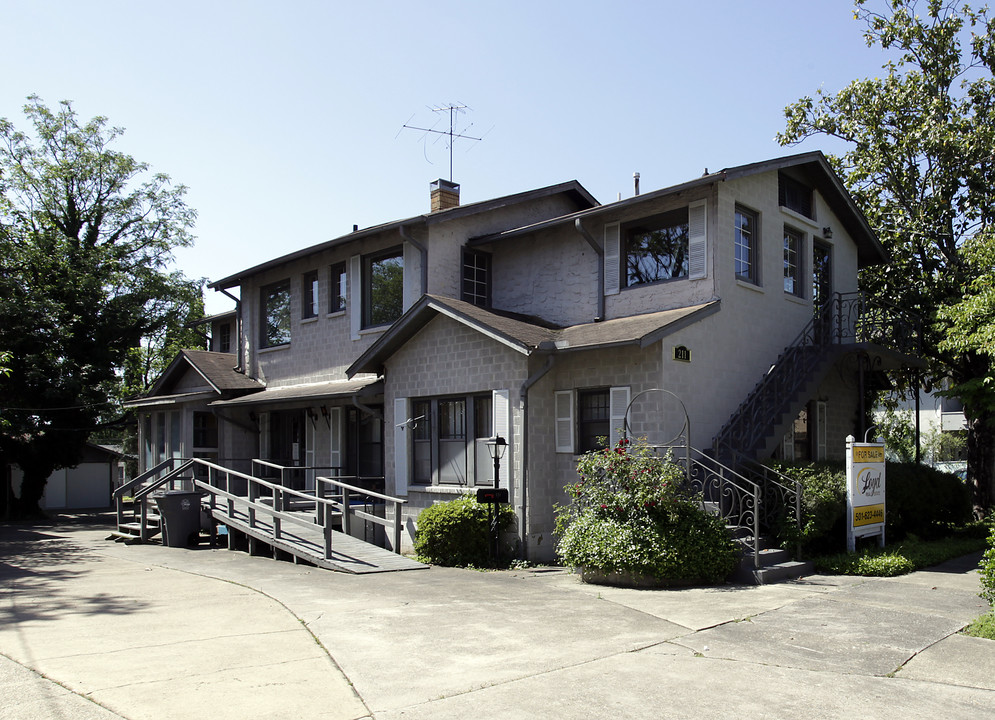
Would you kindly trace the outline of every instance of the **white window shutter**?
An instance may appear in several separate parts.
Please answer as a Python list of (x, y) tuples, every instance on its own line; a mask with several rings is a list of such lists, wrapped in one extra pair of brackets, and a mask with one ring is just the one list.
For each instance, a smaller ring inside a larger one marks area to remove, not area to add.
[(613, 447), (621, 438), (625, 423), (625, 418), (630, 400), (630, 387), (614, 387), (610, 388), (609, 401), (609, 407), (611, 435), (608, 439), (608, 447)]
[(394, 403), (394, 462), (395, 494), (399, 496), (407, 496), (408, 492), (409, 476), (410, 471), (408, 459), (409, 455), (409, 443), (412, 431), (406, 422), (409, 418), (407, 398), (395, 398)]
[(707, 276), (707, 199), (690, 204), (688, 208), (689, 248), (689, 279), (699, 279)]
[(556, 391), (554, 395), (555, 429), (555, 444), (557, 453), (574, 453), (574, 422), (573, 418), (574, 396), (573, 391)]
[(361, 277), (362, 271), (361, 258), (358, 254), (350, 257), (347, 284), (349, 295), (348, 300), (352, 340), (360, 339), (360, 332), (362, 325), (362, 287)]
[(618, 294), (620, 290), (621, 264), (620, 223), (610, 223), (605, 226), (604, 231), (604, 295), (611, 295)]
[(792, 423), (792, 426), (784, 436), (782, 442), (782, 459), (789, 462), (793, 462), (795, 460), (794, 447), (794, 426)]
[(511, 428), (510, 417), (510, 390), (506, 389), (501, 389), (492, 391), (493, 432), (495, 436), (499, 436), (504, 437), (510, 447), (512, 438), (510, 432)]
[(339, 406), (329, 408), (330, 426), (330, 464), (334, 469), (331, 476), (344, 475), (343, 458), (342, 452), (344, 431), (343, 420), (343, 408)]

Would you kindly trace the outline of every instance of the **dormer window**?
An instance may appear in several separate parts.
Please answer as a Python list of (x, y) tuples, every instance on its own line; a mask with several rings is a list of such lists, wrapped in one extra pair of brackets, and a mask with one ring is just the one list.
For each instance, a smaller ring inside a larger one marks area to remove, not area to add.
[(480, 307), (488, 307), (490, 303), (490, 295), (491, 257), (488, 253), (467, 249), (463, 250), (463, 264), (461, 298), (464, 301)]
[(778, 177), (779, 191), (779, 205), (814, 220), (812, 197), (812, 189), (804, 184), (785, 174), (779, 173)]
[(628, 287), (685, 277), (689, 275), (689, 239), (688, 208), (684, 207), (649, 218), (626, 228), (625, 280)]

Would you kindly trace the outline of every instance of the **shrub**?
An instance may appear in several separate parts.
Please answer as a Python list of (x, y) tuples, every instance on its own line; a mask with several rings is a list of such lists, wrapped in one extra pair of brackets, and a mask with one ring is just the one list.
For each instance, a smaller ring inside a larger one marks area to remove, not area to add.
[(738, 552), (721, 519), (704, 513), (699, 499), (685, 494), (683, 470), (667, 458), (656, 457), (644, 443), (634, 446), (624, 439), (614, 448), (584, 454), (578, 464), (579, 481), (565, 487), (572, 500), (570, 505), (557, 508), (558, 551), (564, 563), (570, 567), (592, 569), (607, 573), (631, 573), (670, 582), (722, 582), (734, 568)]
[(988, 542), (988, 547), (983, 556), (980, 568), (982, 591), (980, 594), (989, 604), (995, 607), (995, 524), (993, 524)]
[[(492, 536), (489, 519), (489, 505), (476, 502), (475, 495), (467, 494), (448, 502), (439, 503), (424, 509), (418, 516), (414, 547), (419, 561), (445, 566), (464, 567), (485, 567), (491, 564), (490, 551)], [(502, 532), (514, 523), (515, 515), (510, 506), (503, 504), (499, 506), (498, 525)], [(511, 559), (510, 548), (502, 547), (502, 561), (506, 563)]]
[[(889, 462), (886, 469), (886, 537), (890, 543), (914, 536), (926, 539), (936, 539), (950, 534), (951, 527), (968, 523), (971, 518), (971, 499), (968, 489), (957, 476), (924, 465)], [(804, 489), (802, 515), (801, 542), (805, 556), (830, 554), (846, 549), (846, 486), (845, 469), (839, 464), (817, 463), (780, 463), (773, 467), (802, 483)], [(790, 529), (785, 529), (779, 537), (784, 543), (793, 543), (796, 539)]]

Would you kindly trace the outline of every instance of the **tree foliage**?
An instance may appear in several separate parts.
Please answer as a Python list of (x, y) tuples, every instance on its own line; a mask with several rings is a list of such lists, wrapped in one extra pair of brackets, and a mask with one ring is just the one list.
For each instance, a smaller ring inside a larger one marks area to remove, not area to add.
[(0, 377), (0, 405), (4, 423), (0, 430), (0, 453), (5, 461), (17, 463), (24, 472), (20, 512), (36, 513), (46, 478), (53, 470), (77, 464), (87, 438), (93, 430), (117, 415), (117, 402), (126, 388), (125, 369), (138, 350), (168, 335), (186, 315), (201, 286), (168, 269), (173, 248), (190, 244), (195, 212), (184, 203), (185, 187), (172, 184), (166, 175), (151, 173), (148, 165), (112, 148), (123, 130), (109, 126), (102, 116), (82, 123), (68, 101), (51, 110), (35, 96), (23, 108), (34, 135), (21, 132), (9, 120), (0, 118), (0, 352), (9, 353), (6, 375)]
[(871, 9), (868, 0), (856, 0), (855, 18), (864, 22), (866, 43), (889, 54), (881, 77), (856, 80), (835, 94), (820, 92), (786, 107), (786, 129), (777, 137), (782, 144), (794, 144), (816, 134), (844, 140), (850, 148), (832, 160), (892, 258), (891, 264), (863, 270), (860, 285), (870, 294), (916, 312), (926, 320), (924, 349), (932, 379), (951, 378), (950, 394), (962, 399), (969, 425), (968, 446), (969, 477), (975, 485), (975, 501), (979, 514), (991, 504), (992, 466), (995, 460), (992, 437), (995, 415), (995, 378), (983, 327), (975, 323), (976, 332), (961, 334), (961, 323), (972, 324), (974, 303), (982, 301), (984, 286), (975, 281), (980, 262), (991, 273), (984, 260), (992, 250), (992, 221), (995, 205), (995, 27), (984, 9), (976, 11), (955, 1), (887, 0), (882, 13)]

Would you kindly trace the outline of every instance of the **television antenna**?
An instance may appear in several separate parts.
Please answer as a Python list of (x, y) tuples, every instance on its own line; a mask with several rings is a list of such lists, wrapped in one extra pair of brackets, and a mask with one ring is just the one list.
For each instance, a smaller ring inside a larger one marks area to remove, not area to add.
[(463, 130), (457, 131), (457, 121), (460, 114), (465, 114), (465, 110), (473, 110), (463, 103), (451, 103), (435, 107), (428, 107), (433, 112), (441, 115), (448, 114), (449, 118), (449, 130), (437, 129), (438, 121), (430, 127), (420, 127), (409, 124), (414, 115), (402, 126), (402, 130), (409, 129), (425, 132), (424, 138), (429, 134), (447, 138), (447, 144), (449, 151), (449, 181), (453, 182), (453, 151), (456, 140), (463, 140), (482, 141), (482, 137), (471, 136), (464, 133), (472, 127), (472, 123)]

